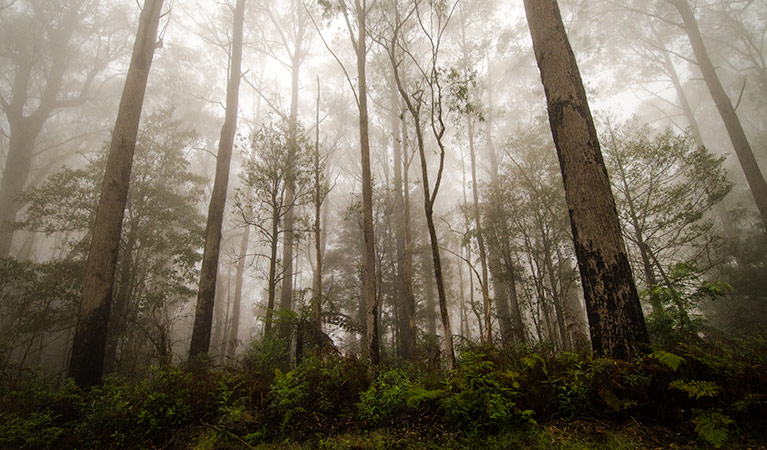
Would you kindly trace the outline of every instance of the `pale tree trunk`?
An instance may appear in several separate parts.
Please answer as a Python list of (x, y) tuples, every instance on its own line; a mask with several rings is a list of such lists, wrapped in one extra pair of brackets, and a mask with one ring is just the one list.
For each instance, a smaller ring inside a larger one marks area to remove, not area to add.
[(473, 216), (475, 223), (476, 239), (478, 245), (482, 280), (481, 289), (483, 300), (483, 318), (485, 325), (482, 341), (489, 344), (492, 340), (492, 327), (491, 304), (489, 292), (487, 255), (486, 251), (480, 211), (476, 163), (476, 155), (474, 143), (474, 125), (471, 117), (467, 117), (467, 122), (471, 167), (471, 171), (473, 202), (472, 206)]
[(767, 233), (767, 184), (759, 168), (751, 147), (734, 108), (721, 83), (706, 48), (696, 20), (687, 0), (672, 0), (673, 4), (679, 13), (681, 17), (696, 60), (711, 95), (723, 121), (734, 149), (744, 173), (761, 216), (763, 230)]
[(242, 292), (244, 277), (245, 261), (247, 257), (247, 253), (250, 233), (250, 225), (246, 226), (241, 239), (239, 250), (239, 258), (237, 262), (235, 278), (235, 288), (232, 309), (231, 327), (226, 354), (229, 360), (233, 359), (235, 355), (236, 349), (240, 342), (238, 338), (241, 310)]
[[(282, 256), (282, 277), (280, 295), (280, 309), (287, 310), (292, 310), (293, 304), (293, 293), (294, 251), (295, 239), (294, 230), (295, 212), (294, 208), (296, 183), (295, 176), (295, 162), (298, 149), (297, 123), (300, 63), (301, 57), (297, 49), (291, 59), (291, 98), (290, 111), (288, 119), (288, 130), (289, 134), (288, 145), (288, 170), (286, 183), (285, 202), (287, 210), (284, 216)], [(280, 337), (288, 343), (291, 331), (289, 324), (281, 321), (279, 332)]]
[(407, 169), (406, 160), (408, 156), (403, 156), (403, 150), (407, 149), (406, 134), (404, 119), (400, 117), (401, 110), (399, 94), (396, 89), (396, 85), (393, 81), (391, 122), (392, 128), (393, 154), (393, 161), (394, 167), (393, 182), (395, 201), (394, 210), (397, 271), (399, 290), (400, 329), (402, 355), (403, 359), (411, 359), (415, 350), (416, 344), (415, 298), (413, 290), (413, 263), (411, 247), (409, 240), (409, 216), (403, 192), (403, 174)]
[[(490, 261), (491, 272), (493, 272), (493, 262), (496, 258), (497, 269), (508, 294), (508, 308), (505, 302), (506, 297), (496, 302), (502, 333), (509, 333), (509, 336), (502, 336), (503, 339), (514, 338), (518, 344), (526, 342), (526, 335), (516, 287), (516, 272), (514, 268), (509, 240), (511, 239), (508, 223), (505, 214), (495, 215), (496, 222), (495, 243), (491, 244)], [(499, 160), (494, 143), (492, 134), (493, 100), (492, 89), (488, 89), (488, 113), (485, 119), (485, 126), (487, 149), (490, 161), (492, 184), (500, 182)], [(488, 57), (488, 73), (490, 74), (490, 62)], [(493, 232), (488, 235), (493, 237)], [(494, 205), (495, 208), (502, 205)], [(493, 258), (495, 252), (497, 257)]]
[(189, 353), (190, 358), (209, 352), (213, 312), (223, 221), (228, 184), (231, 156), (237, 123), (239, 88), (240, 87), (245, 0), (237, 0), (234, 11), (233, 26), (233, 39), (231, 47), (231, 59), (227, 92), (225, 117), (220, 136), (214, 184), (208, 211), (205, 245), (199, 285), (199, 289)]
[(323, 291), (322, 268), (323, 258), (321, 236), (321, 211), (324, 195), (322, 191), (319, 138), (320, 134), (320, 122), (319, 118), (320, 106), (320, 84), (319, 75), (317, 78), (316, 126), (315, 130), (314, 168), (314, 182), (315, 186), (314, 199), (315, 214), (314, 233), (315, 255), (316, 260), (315, 265), (313, 288), (314, 292), (313, 305), (313, 313), (315, 340), (314, 344), (319, 345), (322, 328), (322, 299)]
[(100, 383), (103, 371), (106, 341), (118, 251), (138, 129), (147, 81), (156, 44), (156, 39), (163, 0), (145, 0), (133, 49), (132, 57), (126, 80), (110, 145), (108, 158), (85, 273), (82, 299), (74, 339), (68, 374), (79, 386), (91, 386)]
[(555, 0), (525, 0), (524, 3), (535, 54), (547, 100), (550, 124), (560, 163), (573, 235), (575, 251), (579, 264), (594, 351), (618, 359), (627, 359), (636, 354), (635, 345), (648, 343), (649, 339), (629, 263), (608, 178), (580, 74)]
[(360, 142), (362, 173), (363, 218), (364, 252), (364, 295), (366, 307), (366, 327), (368, 351), (368, 356), (372, 365), (377, 367), (380, 357), (378, 337), (378, 307), (376, 293), (376, 270), (375, 241), (373, 221), (372, 181), (368, 125), (367, 86), (366, 76), (367, 32), (366, 28), (367, 4), (366, 0), (355, 0), (355, 12), (357, 19), (358, 34), (355, 47), (357, 60)]

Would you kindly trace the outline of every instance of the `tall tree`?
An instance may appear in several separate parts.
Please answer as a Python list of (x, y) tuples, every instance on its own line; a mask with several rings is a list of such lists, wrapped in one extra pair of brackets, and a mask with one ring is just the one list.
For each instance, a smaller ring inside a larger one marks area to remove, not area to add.
[(767, 184), (754, 156), (753, 151), (730, 99), (723, 87), (708, 53), (695, 16), (687, 0), (670, 0), (680, 15), (697, 63), (716, 106), (721, 116), (736, 154), (741, 166), (762, 219), (763, 231), (767, 232)]
[(635, 353), (634, 345), (649, 342), (648, 336), (619, 223), (615, 205), (600, 148), (596, 131), (577, 64), (565, 30), (556, 0), (523, 0), (535, 54), (547, 100), (549, 120), (561, 167), (569, 212), (575, 250), (579, 265), (594, 351), (619, 359), (628, 359)]
[(99, 383), (102, 376), (108, 323), (109, 319), (116, 263), (138, 129), (147, 81), (156, 45), (156, 40), (163, 0), (145, 0), (141, 14), (130, 66), (128, 72), (111, 141), (99, 205), (96, 215), (84, 281), (83, 292), (68, 373), (80, 386), (89, 386)]
[[(398, 1), (394, 5), (393, 17), (388, 21), (392, 26), (389, 37), (377, 39), (379, 43), (386, 50), (393, 70), (395, 83), (408, 111), (413, 119), (421, 171), (425, 215), (430, 239), (432, 262), (437, 291), (441, 321), (443, 326), (447, 367), (452, 370), (455, 366), (452, 330), (447, 305), (447, 299), (441, 261), (439, 241), (434, 222), (434, 207), (442, 179), (446, 151), (444, 140), (446, 129), (445, 121), (446, 109), (444, 104), (446, 93), (443, 87), (445, 80), (438, 61), (443, 36), (458, 1), (450, 5), (442, 3), (428, 5), (428, 11), (422, 11), (423, 6), (417, 1), (405, 12), (400, 11)], [(422, 123), (424, 114), (428, 114), (428, 122), (439, 151), (439, 163), (435, 180), (433, 186), (429, 180), (429, 171), (425, 148), (426, 144)], [(402, 34), (403, 28), (412, 19), (417, 23), (416, 27), (422, 31), (427, 42), (426, 58), (423, 62), (413, 52)], [(411, 62), (418, 74), (415, 88), (411, 91), (403, 79), (401, 66), (405, 59)], [(425, 105), (428, 113), (421, 112)]]
[(86, 101), (98, 76), (120, 52), (120, 47), (113, 44), (98, 24), (88, 23), (98, 21), (98, 2), (90, 0), (77, 0), (64, 3), (26, 0), (8, 6), (0, 18), (0, 66), (3, 66), (0, 84), (0, 110), (4, 113), (9, 126), (9, 147), (0, 185), (0, 258), (10, 256), (14, 231), (8, 226), (13, 222), (22, 206), (18, 198), (28, 181), (32, 169), (36, 142), (46, 123), (60, 110), (81, 105)]
[(209, 349), (213, 315), (213, 309), (216, 286), (223, 220), (227, 191), (232, 150), (237, 122), (239, 89), (241, 77), (241, 70), (245, 0), (236, 0), (233, 18), (233, 36), (231, 46), (231, 55), (226, 98), (226, 107), (224, 123), (221, 129), (216, 165), (215, 180), (208, 211), (204, 252), (199, 285), (199, 289), (189, 353), (190, 358), (200, 354), (207, 354)]

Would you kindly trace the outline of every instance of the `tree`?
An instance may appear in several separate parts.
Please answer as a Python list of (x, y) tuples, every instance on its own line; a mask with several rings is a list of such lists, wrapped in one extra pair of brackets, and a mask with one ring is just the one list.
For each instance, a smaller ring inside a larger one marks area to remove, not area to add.
[[(180, 121), (172, 120), (173, 110), (163, 109), (152, 113), (143, 121), (137, 140), (120, 244), (105, 355), (104, 372), (137, 373), (156, 356), (160, 362), (170, 359), (170, 335), (173, 315), (195, 294), (191, 287), (198, 275), (195, 266), (199, 260), (198, 250), (201, 246), (203, 216), (198, 211), (198, 202), (202, 192), (203, 179), (192, 174), (182, 152), (196, 145), (197, 135), (181, 128)], [(46, 264), (52, 267), (74, 265), (83, 266), (92, 233), (91, 228), (98, 204), (100, 175), (104, 170), (107, 155), (105, 151), (81, 169), (64, 169), (51, 175), (39, 186), (25, 192), (21, 199), (28, 204), (18, 228), (58, 238), (57, 254)], [(68, 330), (75, 324), (63, 322), (57, 325)], [(82, 289), (82, 272), (76, 288)]]
[[(371, 366), (377, 366), (380, 359), (378, 328), (378, 304), (376, 292), (376, 256), (373, 211), (373, 194), (369, 134), (367, 67), (368, 40), (367, 19), (371, 9), (366, 0), (355, 0), (351, 3), (344, 0), (319, 0), (326, 12), (340, 12), (344, 18), (350, 41), (355, 52), (357, 71), (357, 83), (356, 88), (344, 70), (348, 82), (354, 94), (359, 113), (359, 133), (361, 164), (361, 170), (364, 253), (364, 299), (366, 307), (366, 331), (367, 353)], [(336, 60), (340, 62), (334, 53)]]
[[(291, 139), (291, 131), (283, 121), (264, 125), (248, 138), (244, 146), (249, 156), (246, 160), (245, 171), (241, 174), (243, 187), (235, 194), (235, 205), (245, 223), (254, 227), (269, 248), (267, 278), (267, 299), (264, 334), (268, 336), (272, 330), (277, 286), (285, 275), (277, 269), (279, 264), (278, 253), (280, 235), (286, 233), (285, 223), (288, 212), (307, 200), (309, 179), (307, 145), (301, 138), (294, 144)], [(292, 145), (297, 145), (293, 155), (285, 150)]]
[[(274, 30), (275, 37), (265, 37), (261, 39), (264, 44), (263, 51), (282, 65), (291, 75), (291, 88), (290, 109), (287, 115), (271, 104), (272, 110), (287, 121), (290, 140), (286, 150), (289, 154), (289, 161), (295, 159), (298, 151), (298, 113), (300, 81), (300, 69), (309, 53), (309, 47), (311, 40), (307, 38), (311, 22), (304, 4), (297, 0), (290, 0), (289, 5), (286, 9), (280, 10), (275, 3), (270, 3), (260, 9), (267, 17)], [(288, 206), (284, 220), (284, 227), (282, 253), (282, 284), (280, 292), (280, 307), (286, 310), (291, 310), (293, 302), (294, 262), (295, 235), (294, 230), (295, 212), (292, 208), (295, 185), (289, 170), (286, 202)], [(289, 329), (286, 327), (281, 330), (281, 338), (289, 340)]]
[(238, 102), (241, 73), (245, 0), (237, 0), (233, 13), (233, 34), (231, 46), (231, 57), (227, 87), (225, 119), (221, 129), (216, 164), (215, 180), (208, 211), (208, 219), (205, 235), (205, 246), (200, 277), (199, 290), (189, 354), (191, 358), (201, 354), (207, 354), (210, 344), (214, 303), (223, 220), (228, 184), (231, 156), (237, 124)]
[(628, 359), (635, 353), (634, 345), (650, 342), (648, 336), (619, 223), (614, 200), (611, 191), (596, 132), (578, 67), (567, 37), (556, 0), (525, 0), (524, 3), (535, 54), (547, 100), (549, 120), (560, 163), (568, 206), (575, 250), (579, 265), (591, 332), (592, 344), (595, 351), (617, 359)]
[(7, 6), (0, 19), (0, 74), (0, 110), (4, 113), (9, 126), (9, 148), (0, 186), (0, 258), (10, 257), (13, 231), (10, 227), (22, 205), (17, 199), (28, 182), (34, 161), (36, 141), (46, 123), (60, 110), (85, 104), (97, 78), (121, 51), (98, 21), (108, 22), (99, 14), (99, 1), (77, 0), (65, 2), (24, 0)]
[(697, 63), (726, 128), (732, 144), (748, 183), (753, 197), (760, 213), (764, 230), (767, 234), (767, 184), (754, 156), (753, 151), (730, 99), (722, 86), (713, 64), (709, 56), (693, 12), (687, 0), (670, 0), (678, 12), (683, 22), (683, 27), (688, 37)]
[[(455, 366), (452, 331), (447, 306), (447, 299), (443, 276), (439, 242), (433, 216), (435, 203), (443, 175), (445, 154), (445, 144), (443, 140), (446, 132), (445, 117), (447, 113), (443, 103), (447, 94), (443, 88), (445, 74), (439, 65), (438, 59), (443, 35), (458, 2), (449, 5), (442, 3), (429, 5), (430, 10), (422, 13), (418, 1), (404, 14), (400, 11), (398, 2), (395, 2), (393, 16), (389, 21), (392, 26), (390, 37), (379, 38), (379, 43), (387, 52), (393, 71), (396, 86), (413, 120), (421, 169), (425, 213), (430, 240), (433, 267), (438, 295), (440, 314), (444, 331), (445, 349), (448, 369), (452, 370)], [(425, 105), (429, 115), (428, 123), (439, 150), (439, 165), (433, 187), (429, 180), (429, 174), (422, 123), (422, 109)], [(429, 46), (425, 61), (420, 61), (405, 41), (401, 33), (406, 23), (414, 17)], [(415, 88), (406, 86), (400, 69), (403, 59), (400, 53), (413, 65), (418, 74)]]
[(715, 157), (704, 150), (698, 149), (690, 136), (675, 134), (669, 129), (655, 135), (646, 127), (634, 127), (631, 123), (615, 128), (610, 125), (604, 138), (607, 167), (610, 173), (620, 216), (624, 225), (624, 235), (639, 256), (637, 267), (641, 266), (646, 288), (651, 289), (659, 285), (656, 275), (660, 274), (667, 287), (671, 288), (666, 272), (669, 267), (689, 261), (697, 261), (699, 267), (704, 268), (702, 262), (710, 249), (713, 224), (707, 215), (728, 192), (732, 186), (727, 180), (722, 167), (724, 157)]
[(107, 329), (110, 313), (116, 263), (138, 129), (147, 81), (154, 51), (157, 46), (156, 40), (163, 0), (145, 0), (140, 19), (131, 61), (112, 136), (99, 205), (96, 215), (84, 279), (83, 294), (73, 345), (68, 374), (82, 387), (98, 384), (102, 376)]

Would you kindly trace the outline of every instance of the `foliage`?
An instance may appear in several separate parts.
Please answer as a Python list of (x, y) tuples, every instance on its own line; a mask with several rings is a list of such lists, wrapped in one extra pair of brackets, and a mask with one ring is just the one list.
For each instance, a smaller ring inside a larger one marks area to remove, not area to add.
[[(354, 358), (308, 356), (290, 371), (276, 369), (268, 356), (259, 360), (254, 353), (271, 350), (270, 344), (252, 347), (251, 362), (234, 369), (212, 369), (206, 361), (195, 361), (180, 367), (155, 367), (145, 379), (133, 383), (113, 375), (91, 391), (81, 391), (71, 381), (61, 384), (42, 373), (25, 370), (18, 376), (4, 375), (0, 392), (0, 448), (71, 448), (94, 449), (141, 448), (241, 448), (243, 443), (265, 449), (277, 442), (293, 442), (296, 448), (390, 448), (396, 446), (419, 448), (427, 441), (441, 448), (667, 448), (668, 438), (660, 438), (652, 445), (644, 439), (659, 432), (687, 441), (696, 436), (708, 445), (736, 447), (746, 439), (764, 440), (761, 420), (767, 412), (767, 340), (763, 335), (744, 339), (711, 338), (677, 345), (672, 351), (656, 349), (630, 362), (568, 353), (552, 357), (534, 351), (498, 349), (488, 345), (464, 350), (459, 367), (451, 373), (404, 367), (384, 368), (370, 381), (367, 364)], [(603, 435), (605, 426), (615, 431), (627, 423), (634, 427), (655, 427), (660, 416), (670, 429), (655, 429), (634, 441), (620, 432), (610, 439)], [(597, 440), (577, 434), (591, 425), (601, 430)], [(575, 432), (577, 437), (567, 446), (563, 442)]]
[(532, 423), (533, 410), (521, 410), (517, 405), (516, 399), (521, 395), (519, 391), (518, 374), (511, 371), (500, 371), (494, 362), (486, 358), (486, 355), (466, 352), (462, 356), (463, 360), (460, 366), (446, 381), (446, 397), (440, 401), (447, 417), (471, 433), (486, 432), (504, 429), (515, 423)]
[(720, 410), (696, 410), (692, 420), (695, 430), (701, 438), (717, 448), (721, 447), (728, 442), (730, 427), (735, 425), (735, 421), (726, 415)]
[(687, 263), (681, 263), (673, 266), (669, 274), (671, 284), (666, 286), (657, 285), (642, 294), (654, 307), (647, 320), (648, 331), (651, 337), (657, 344), (667, 347), (696, 335), (702, 330), (706, 322), (700, 311), (704, 302), (715, 302), (720, 301), (727, 296), (732, 289), (728, 284), (720, 281), (710, 281), (702, 279), (702, 273), (691, 264)]

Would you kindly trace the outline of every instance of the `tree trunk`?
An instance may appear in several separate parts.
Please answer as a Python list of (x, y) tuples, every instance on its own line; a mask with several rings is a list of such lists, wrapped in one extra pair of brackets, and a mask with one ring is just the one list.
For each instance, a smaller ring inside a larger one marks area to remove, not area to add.
[[(274, 312), (277, 282), (277, 276), (276, 272), (278, 245), (279, 217), (280, 215), (277, 206), (273, 207), (271, 222), (272, 230), (270, 248), (269, 268), (267, 294), (267, 306), (265, 315), (264, 330), (264, 338), (270, 335), (272, 327), (272, 320)], [(273, 204), (277, 201), (274, 199)]]
[(477, 177), (476, 162), (476, 154), (474, 146), (474, 126), (471, 117), (467, 117), (467, 122), (471, 167), (472, 185), (473, 203), (472, 208), (475, 224), (476, 238), (479, 250), (479, 254), (482, 280), (481, 290), (483, 298), (483, 317), (485, 324), (484, 334), (482, 336), (482, 341), (489, 344), (492, 340), (492, 328), (491, 303), (489, 292), (487, 255), (485, 245), (485, 241), (481, 223)]
[(673, 0), (672, 2), (681, 17), (696, 60), (716, 106), (725, 125), (730, 139), (746, 178), (762, 219), (763, 230), (767, 233), (767, 184), (760, 170), (740, 121), (733, 106), (722, 85), (710, 59), (696, 20), (687, 0)]
[(227, 356), (230, 361), (234, 359), (236, 349), (240, 342), (238, 338), (243, 284), (244, 278), (245, 261), (247, 257), (247, 253), (250, 233), (250, 226), (246, 226), (240, 243), (239, 254), (239, 258), (237, 262), (235, 278), (235, 288), (232, 309), (232, 323), (228, 341)]
[(17, 214), (23, 205), (17, 201), (17, 197), (22, 193), (31, 170), (35, 138), (39, 134), (42, 124), (33, 122), (30, 118), (22, 118), (17, 126), (14, 121), (10, 120), (11, 128), (8, 153), (0, 187), (0, 258), (6, 258), (10, 256), (14, 232), (11, 227), (16, 220)]
[(358, 34), (355, 48), (357, 61), (359, 110), (360, 144), (362, 172), (363, 222), (363, 231), (365, 248), (364, 255), (364, 293), (366, 308), (366, 312), (368, 356), (372, 365), (377, 367), (380, 357), (378, 338), (378, 309), (376, 293), (376, 270), (375, 241), (373, 221), (372, 179), (368, 127), (367, 89), (366, 72), (367, 37), (366, 24), (366, 0), (355, 0), (355, 10), (357, 18)]
[(407, 360), (412, 358), (416, 345), (415, 298), (413, 290), (413, 264), (411, 247), (408, 234), (410, 224), (403, 192), (403, 173), (408, 169), (405, 162), (407, 158), (403, 156), (403, 147), (407, 147), (406, 136), (404, 118), (399, 116), (401, 111), (399, 94), (396, 89), (396, 83), (393, 82), (391, 123), (392, 127), (393, 155), (394, 170), (393, 179), (393, 184), (395, 200), (394, 211), (396, 247), (397, 272), (399, 288), (399, 302), (401, 311), (400, 330), (402, 346), (402, 358)]
[(573, 235), (575, 251), (579, 264), (589, 320), (593, 347), (595, 351), (617, 359), (627, 359), (635, 354), (635, 345), (649, 342), (648, 336), (619, 223), (617, 214), (596, 132), (575, 58), (567, 37), (556, 0), (525, 0), (524, 3), (535, 54), (547, 100), (550, 124), (560, 163)]
[(321, 182), (320, 147), (319, 149), (320, 123), (319, 119), (320, 105), (320, 83), (319, 76), (317, 76), (317, 91), (315, 139), (314, 160), (314, 185), (315, 190), (314, 195), (315, 217), (314, 231), (315, 257), (316, 259), (313, 286), (313, 300), (314, 344), (319, 346), (322, 327), (322, 297), (323, 293), (322, 264), (321, 221), (321, 209), (323, 201), (323, 195)]
[(156, 40), (163, 0), (145, 0), (133, 49), (132, 58), (123, 91), (110, 147), (101, 195), (93, 229), (93, 234), (85, 273), (82, 299), (74, 339), (68, 374), (79, 386), (91, 386), (99, 383), (102, 376), (107, 332), (121, 231), (130, 179), (137, 134), (148, 76), (156, 44)]
[(201, 270), (198, 296), (189, 354), (190, 358), (203, 354), (207, 354), (210, 346), (213, 308), (214, 303), (222, 230), (232, 151), (237, 122), (239, 87), (240, 87), (245, 0), (237, 0), (234, 11), (233, 26), (233, 39), (231, 49), (231, 64), (227, 89), (226, 109), (224, 123), (221, 129), (214, 184), (208, 211), (205, 245)]

